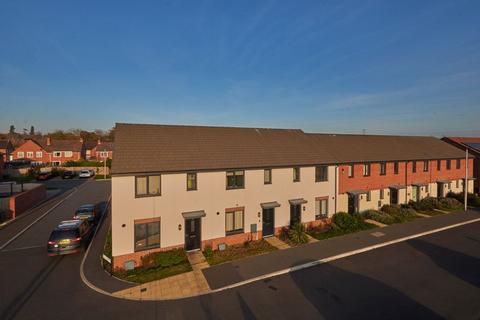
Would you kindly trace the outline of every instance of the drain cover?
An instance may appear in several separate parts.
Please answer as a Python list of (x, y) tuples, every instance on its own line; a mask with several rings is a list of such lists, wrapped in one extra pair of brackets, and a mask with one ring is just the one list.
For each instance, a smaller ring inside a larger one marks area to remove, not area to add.
[(371, 235), (377, 237), (381, 237), (385, 235), (385, 233), (381, 232), (373, 232), (375, 233), (371, 233)]

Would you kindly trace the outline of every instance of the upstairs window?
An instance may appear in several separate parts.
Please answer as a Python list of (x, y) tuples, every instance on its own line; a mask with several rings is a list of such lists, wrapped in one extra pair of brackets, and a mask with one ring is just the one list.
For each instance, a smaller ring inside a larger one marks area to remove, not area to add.
[(65, 151), (64, 154), (65, 157), (72, 157), (73, 153), (72, 151)]
[(370, 176), (370, 164), (364, 164), (363, 167), (363, 174), (364, 178), (366, 176)]
[(394, 162), (394, 174), (398, 174), (399, 172), (399, 164), (398, 162)]
[(239, 189), (244, 188), (244, 171), (242, 170), (237, 170), (235, 171), (227, 171), (226, 174), (226, 179), (227, 189)]
[(151, 175), (147, 176), (135, 176), (135, 196), (138, 197), (159, 196), (161, 191), (161, 184), (160, 175)]
[(456, 161), (456, 169), (460, 169), (461, 167), (461, 161), (462, 160), (458, 159)]
[(423, 162), (423, 170), (424, 172), (428, 172), (429, 170), (429, 161), (427, 160)]
[(272, 170), (270, 169), (264, 169), (264, 184), (271, 184), (272, 182)]
[(315, 181), (317, 182), (328, 181), (328, 166), (316, 166), (315, 169)]
[(197, 174), (193, 172), (194, 173), (187, 173), (187, 191), (197, 190)]
[(21, 151), (17, 152), (17, 158), (22, 159), (20, 158), (24, 158), (24, 152), (19, 152)]
[(416, 173), (416, 166), (417, 162), (416, 161), (412, 161), (412, 172), (415, 173)]
[(60, 151), (57, 151), (53, 152), (53, 157), (61, 157), (61, 152)]
[(29, 159), (33, 158), (33, 152), (27, 152), (27, 158), (29, 158)]
[(384, 162), (382, 162), (378, 165), (380, 165), (380, 175), (386, 175), (386, 163)]
[(449, 170), (451, 169), (451, 161), (452, 160), (448, 159), (446, 161), (446, 169)]
[(349, 178), (353, 178), (354, 176), (354, 165), (352, 164), (348, 166), (348, 176)]
[(437, 160), (437, 171), (440, 171), (441, 169), (441, 160)]
[(36, 158), (42, 158), (43, 156), (43, 155), (42, 151), (37, 151), (36, 154)]
[(299, 182), (300, 180), (300, 167), (294, 167), (293, 170), (293, 182)]

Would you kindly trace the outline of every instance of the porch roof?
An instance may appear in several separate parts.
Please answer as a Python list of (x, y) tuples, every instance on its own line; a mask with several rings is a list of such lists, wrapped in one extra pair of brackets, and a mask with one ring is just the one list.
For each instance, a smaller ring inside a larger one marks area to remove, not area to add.
[(389, 188), (398, 190), (403, 189), (405, 189), (405, 185), (392, 185), (390, 186), (389, 187)]
[(196, 210), (198, 211), (183, 212), (182, 215), (185, 219), (198, 218), (207, 216), (204, 210)]
[(308, 201), (302, 198), (298, 198), (300, 199), (295, 199), (289, 200), (289, 203), (292, 205), (304, 204), (308, 202)]
[(273, 202), (269, 202), (263, 203), (260, 204), (263, 210), (264, 209), (269, 209), (277, 207), (280, 207), (280, 204), (278, 202), (274, 201)]
[(350, 190), (346, 192), (350, 194), (353, 195), (366, 194), (368, 191), (367, 190), (357, 189), (355, 190)]

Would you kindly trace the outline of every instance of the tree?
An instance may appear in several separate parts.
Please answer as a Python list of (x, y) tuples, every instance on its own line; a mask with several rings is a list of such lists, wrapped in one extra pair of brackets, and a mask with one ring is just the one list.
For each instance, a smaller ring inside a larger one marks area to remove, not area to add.
[(16, 133), (15, 132), (15, 126), (14, 125), (10, 125), (9, 133), (12, 134)]
[(31, 126), (30, 131), (30, 135), (32, 136), (36, 135), (35, 134), (34, 126)]

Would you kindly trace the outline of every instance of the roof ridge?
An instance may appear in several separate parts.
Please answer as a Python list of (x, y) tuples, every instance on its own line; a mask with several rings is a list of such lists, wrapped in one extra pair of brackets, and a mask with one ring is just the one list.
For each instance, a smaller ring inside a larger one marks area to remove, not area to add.
[(305, 132), (301, 129), (297, 128), (279, 128), (257, 127), (252, 127), (230, 126), (224, 126), (206, 125), (202, 125), (180, 124), (157, 124), (151, 123), (147, 124), (133, 123), (116, 123), (116, 127), (118, 125), (133, 126), (141, 126), (164, 127), (181, 127), (198, 128), (233, 129), (252, 129), (269, 130), (273, 130), (298, 131)]

